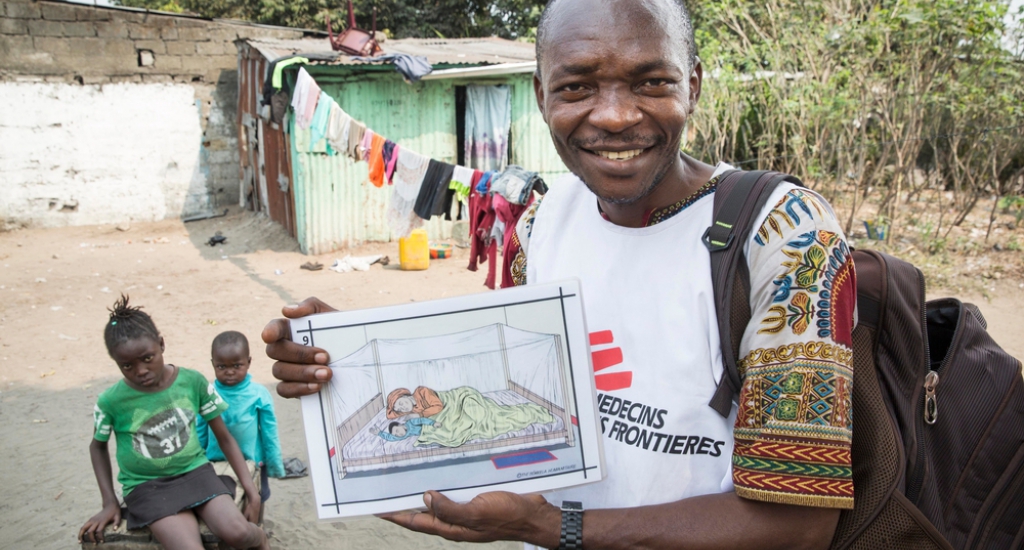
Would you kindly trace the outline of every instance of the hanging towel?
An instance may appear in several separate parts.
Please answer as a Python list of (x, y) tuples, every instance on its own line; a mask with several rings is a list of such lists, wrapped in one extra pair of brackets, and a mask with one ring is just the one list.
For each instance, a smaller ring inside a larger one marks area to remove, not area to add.
[(382, 154), (385, 166), (385, 179), (390, 185), (392, 182), (392, 177), (397, 160), (398, 145), (389, 140), (385, 140)]
[[(291, 105), (295, 113), (295, 118), (297, 125), (301, 128), (308, 128), (315, 106), (316, 98), (320, 92), (320, 88), (304, 68), (300, 68), (293, 93)], [(311, 96), (313, 99), (313, 105), (309, 105)]]
[(454, 166), (437, 160), (431, 159), (418, 196), (414, 208), (415, 213), (420, 217), (426, 220), (432, 216), (441, 214), (444, 201), (444, 194), (450, 182)]
[(511, 98), (509, 85), (467, 85), (466, 90), (465, 137), (465, 158), (468, 166), (476, 169), (487, 170), (502, 170), (508, 162), (508, 137), (511, 124)]
[(331, 106), (335, 104), (334, 100), (322, 90), (318, 95), (317, 105), (310, 123), (311, 139), (311, 145), (315, 145), (325, 138), (331, 109)]
[(359, 147), (362, 142), (364, 135), (367, 130), (365, 125), (353, 118), (350, 118), (348, 140), (348, 145), (345, 150), (352, 159), (357, 161), (361, 160), (359, 151)]
[(309, 64), (309, 58), (298, 56), (293, 57), (282, 57), (275, 60), (270, 63), (267, 68), (267, 75), (264, 76), (264, 81), (262, 93), (263, 98), (261, 102), (265, 105), (271, 104), (271, 100), (276, 90), (281, 89), (283, 84), (282, 77), (282, 72), (285, 67), (298, 63)]
[(488, 272), (484, 285), (491, 289), (495, 289), (495, 276), (497, 243), (491, 236), (493, 226), (496, 219), (496, 215), (492, 205), (492, 198), (489, 194), (472, 191), (469, 198), (470, 234), (471, 248), (468, 269), (475, 272), (479, 263), (488, 262)]
[(386, 139), (381, 136), (374, 133), (372, 137), (371, 146), (367, 157), (369, 168), (368, 181), (376, 187), (382, 187), (384, 184), (385, 164), (383, 156), (383, 150)]
[(336, 103), (332, 102), (331, 108), (328, 120), (326, 136), (327, 141), (335, 151), (342, 152), (346, 151), (348, 147), (348, 137), (350, 116)]
[(397, 148), (395, 168), (392, 176), (393, 188), (392, 195), (386, 217), (389, 225), (395, 236), (399, 238), (407, 237), (412, 230), (421, 227), (423, 220), (415, 214), (414, 207), (427, 170), (429, 166), (429, 159), (413, 151), (403, 148)]

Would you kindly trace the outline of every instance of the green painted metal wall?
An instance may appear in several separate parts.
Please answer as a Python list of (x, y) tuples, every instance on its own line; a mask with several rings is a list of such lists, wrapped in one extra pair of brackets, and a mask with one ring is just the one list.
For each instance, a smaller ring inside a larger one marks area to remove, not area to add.
[[(459, 144), (456, 137), (455, 86), (471, 82), (448, 80), (436, 80), (407, 85), (395, 72), (346, 74), (335, 67), (311, 67), (310, 73), (325, 92), (332, 96), (344, 110), (376, 132), (395, 142), (432, 158), (451, 163), (456, 163)], [(319, 254), (369, 241), (391, 241), (392, 237), (385, 216), (391, 192), (391, 187), (377, 188), (366, 182), (368, 167), (366, 162), (354, 162), (344, 155), (297, 151), (295, 139), (290, 139), (293, 170), (296, 230), (300, 247), (305, 253)], [(540, 172), (548, 183), (566, 171), (551, 144), (549, 134), (533, 99), (531, 75), (524, 74), (496, 80), (477, 81), (481, 83), (509, 83), (512, 87), (512, 163)], [(450, 238), (452, 224), (434, 217), (426, 226), (431, 239)]]

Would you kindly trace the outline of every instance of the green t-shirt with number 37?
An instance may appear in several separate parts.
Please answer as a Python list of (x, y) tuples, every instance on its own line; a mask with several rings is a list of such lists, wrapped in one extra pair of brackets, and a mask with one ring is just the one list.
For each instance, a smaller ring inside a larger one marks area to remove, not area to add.
[(153, 394), (131, 389), (123, 379), (99, 395), (94, 413), (94, 439), (108, 442), (112, 430), (116, 437), (116, 457), (119, 468), (118, 480), (123, 485), (123, 495), (127, 495), (138, 485), (149, 480), (183, 474), (205, 464), (207, 460), (196, 433), (196, 414), (201, 415), (206, 422), (218, 416), (229, 407), (202, 374), (190, 369), (178, 367), (177, 377), (170, 387)]

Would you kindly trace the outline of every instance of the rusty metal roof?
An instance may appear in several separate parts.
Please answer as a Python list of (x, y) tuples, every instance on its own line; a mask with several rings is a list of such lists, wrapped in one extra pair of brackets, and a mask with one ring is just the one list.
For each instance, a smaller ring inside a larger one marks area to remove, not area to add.
[[(446, 39), (387, 39), (381, 45), (385, 53), (399, 53), (426, 57), (432, 65), (474, 65), (516, 63), (535, 60), (535, 49), (533, 43), (520, 42), (494, 37), (482, 38)], [(331, 54), (332, 50), (327, 39), (306, 38), (293, 40), (273, 39), (246, 39), (245, 42), (257, 50), (269, 60), (297, 54)], [(311, 64), (334, 65), (360, 65), (369, 63), (355, 60), (342, 52), (335, 52), (339, 56), (329, 61), (312, 59)]]

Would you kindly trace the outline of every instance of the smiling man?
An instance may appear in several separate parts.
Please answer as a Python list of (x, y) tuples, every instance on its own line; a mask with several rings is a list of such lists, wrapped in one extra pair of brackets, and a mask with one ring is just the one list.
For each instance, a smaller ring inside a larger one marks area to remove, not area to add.
[[(540, 283), (572, 277), (582, 280), (587, 321), (594, 349), (616, 351), (595, 356), (597, 395), (608, 476), (601, 482), (540, 497), (490, 492), (461, 505), (432, 490), (424, 496), (427, 512), (392, 514), (385, 518), (413, 530), (465, 541), (516, 540), (548, 548), (828, 548), (841, 510), (854, 506), (850, 456), (854, 279), (848, 246), (832, 210), (820, 196), (789, 184), (780, 185), (759, 215), (760, 227), (743, 245), (749, 273), (751, 318), (740, 343), (742, 389), (727, 418), (709, 406), (723, 372), (708, 253), (701, 236), (711, 223), (714, 191), (728, 164), (712, 166), (680, 153), (681, 135), (700, 98), (703, 70), (697, 58), (689, 15), (679, 0), (558, 0), (549, 3), (538, 28), (535, 95), (556, 147), (572, 175), (562, 179), (520, 219), (505, 264), (517, 284)], [(263, 331), (285, 397), (314, 393), (330, 375), (325, 352), (287, 342), (287, 322), (277, 319)], [(329, 309), (312, 299), (284, 310), (287, 318)]]

